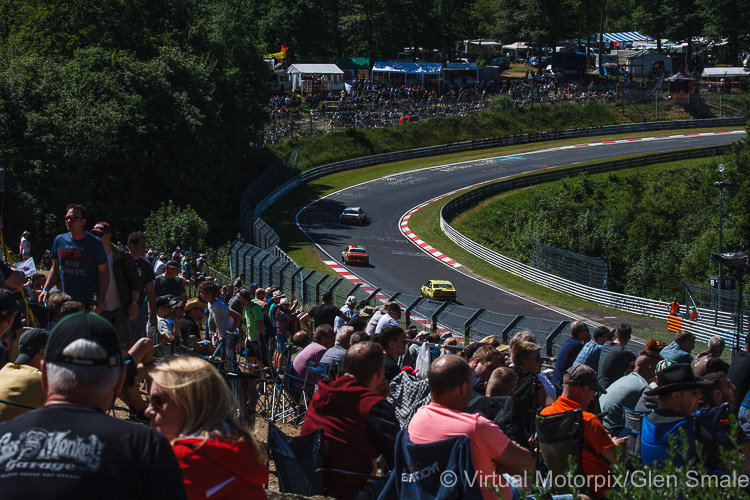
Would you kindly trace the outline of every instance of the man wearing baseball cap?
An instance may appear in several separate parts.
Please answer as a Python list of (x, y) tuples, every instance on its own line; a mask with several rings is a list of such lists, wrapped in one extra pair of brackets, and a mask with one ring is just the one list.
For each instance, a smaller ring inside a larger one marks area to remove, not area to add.
[(180, 263), (176, 260), (169, 260), (167, 263), (163, 274), (156, 277), (154, 281), (154, 288), (156, 296), (171, 295), (175, 297), (180, 297), (186, 301), (187, 297), (186, 290), (183, 281), (178, 275), (180, 271)]
[(105, 222), (99, 222), (92, 228), (91, 233), (101, 239), (107, 258), (110, 277), (108, 290), (103, 304), (103, 310), (99, 313), (113, 324), (120, 338), (121, 349), (126, 352), (138, 339), (130, 339), (127, 325), (129, 320), (133, 320), (138, 316), (139, 296), (143, 287), (137, 265), (131, 255), (121, 253), (111, 241), (112, 233), (110, 225)]
[[(612, 439), (596, 415), (586, 410), (594, 399), (596, 393), (606, 393), (599, 383), (597, 373), (590, 367), (583, 364), (578, 364), (566, 371), (563, 377), (563, 391), (561, 396), (551, 405), (540, 411), (540, 416), (554, 415), (576, 410), (582, 410), (584, 446), (581, 457), (584, 475), (588, 477), (589, 495), (598, 499), (605, 495), (609, 488), (601, 485), (602, 481), (595, 480), (601, 477), (611, 476), (611, 464), (615, 464), (617, 460), (617, 446), (625, 442), (627, 438)], [(611, 485), (611, 481), (606, 482)]]
[(24, 332), (19, 339), (19, 354), (14, 363), (7, 363), (0, 371), (0, 422), (5, 422), (43, 405), (46, 399), (46, 394), (42, 388), (40, 366), (49, 334), (46, 329), (34, 328)]
[(0, 490), (5, 498), (34, 498), (57, 499), (84, 498), (186, 498), (181, 471), (168, 441), (148, 427), (106, 416), (105, 412), (123, 386), (125, 371), (117, 335), (111, 324), (98, 315), (79, 313), (63, 318), (50, 334), (41, 367), (42, 387), (48, 392), (45, 405), (0, 425), (0, 434), (6, 454), (0, 464)]

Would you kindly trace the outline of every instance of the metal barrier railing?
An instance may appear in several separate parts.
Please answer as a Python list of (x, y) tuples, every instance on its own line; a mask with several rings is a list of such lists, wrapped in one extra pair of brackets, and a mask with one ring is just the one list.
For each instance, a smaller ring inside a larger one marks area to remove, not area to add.
[[(440, 223), (442, 231), (457, 245), (498, 268), (551, 289), (565, 293), (612, 308), (651, 317), (667, 320), (669, 303), (613, 292), (583, 285), (540, 270), (502, 255), (475, 242), (452, 227), (446, 220), (460, 211), (499, 193), (561, 179), (583, 173), (591, 174), (700, 157), (714, 156), (722, 153), (732, 146), (714, 146), (682, 151), (662, 153), (640, 157), (600, 163), (592, 165), (550, 170), (542, 173), (513, 178), (484, 185), (450, 200), (441, 210)], [(702, 309), (698, 309), (700, 316), (716, 318), (716, 326), (685, 321), (682, 328), (694, 333), (699, 340), (707, 342), (710, 337), (716, 335), (726, 336), (729, 344), (734, 345), (732, 333), (736, 328), (735, 322), (731, 313)]]
[(403, 306), (404, 312), (400, 322), (404, 326), (413, 323), (421, 324), (421, 329), (435, 331), (451, 331), (469, 341), (478, 340), (492, 334), (505, 343), (517, 332), (528, 329), (546, 344), (548, 356), (562, 343), (558, 336), (567, 328), (569, 320), (555, 320), (518, 316), (460, 306), (453, 303), (442, 302), (404, 293), (374, 289), (326, 274), (299, 266), (291, 260), (275, 255), (272, 249), (264, 249), (237, 241), (230, 246), (230, 263), (233, 275), (245, 274), (247, 280), (256, 282), (266, 287), (273, 285), (279, 286), (286, 296), (299, 301), (303, 310), (308, 310), (319, 303), (323, 293), (332, 292), (334, 305), (343, 306), (348, 296), (356, 296), (359, 305), (367, 304), (378, 306), (386, 300), (395, 300)]

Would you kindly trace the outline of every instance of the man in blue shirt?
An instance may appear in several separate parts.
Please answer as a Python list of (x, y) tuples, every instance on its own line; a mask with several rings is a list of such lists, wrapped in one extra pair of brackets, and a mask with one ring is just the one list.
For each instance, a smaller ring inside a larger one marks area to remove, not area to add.
[(587, 324), (583, 321), (577, 320), (570, 325), (570, 332), (571, 336), (562, 346), (558, 354), (556, 363), (552, 378), (553, 385), (557, 386), (561, 384), (565, 372), (573, 365), (576, 358), (584, 346), (591, 338)]
[(103, 310), (110, 279), (107, 256), (100, 239), (91, 234), (84, 229), (86, 222), (86, 209), (80, 204), (69, 204), (65, 219), (66, 228), (71, 232), (58, 235), (54, 242), (52, 254), (52, 267), (39, 298), (39, 303), (45, 303), (50, 289), (61, 279), (63, 292), (71, 296), (73, 300), (81, 302), (88, 308), (94, 300), (94, 294), (97, 294), (97, 305), (95, 312), (99, 315)]
[(659, 352), (664, 359), (669, 359), (682, 364), (691, 364), (693, 357), (690, 353), (695, 347), (695, 334), (680, 329), (675, 335), (674, 341)]
[(598, 326), (593, 333), (593, 339), (586, 343), (578, 355), (572, 365), (584, 364), (595, 370), (598, 370), (599, 360), (603, 343), (613, 340), (613, 334), (611, 330), (605, 326)]

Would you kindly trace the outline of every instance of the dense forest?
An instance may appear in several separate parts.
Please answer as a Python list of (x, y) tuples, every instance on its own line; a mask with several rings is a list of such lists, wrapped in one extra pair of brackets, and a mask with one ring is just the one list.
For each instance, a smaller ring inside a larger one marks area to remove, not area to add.
[(90, 208), (90, 224), (103, 219), (112, 223), (116, 239), (142, 227), (145, 217), (169, 199), (179, 206), (192, 205), (209, 226), (209, 243), (218, 244), (236, 236), (239, 193), (273, 160), (253, 146), (264, 125), (269, 69), (262, 56), (286, 44), (290, 61), (335, 62), (338, 56), (369, 56), (371, 60), (391, 58), (408, 45), (450, 53), (461, 39), (486, 37), (547, 43), (597, 32), (603, 18), (605, 31), (640, 29), (653, 36), (678, 38), (693, 34), (726, 40), (734, 56), (746, 42), (748, 10), (739, 0), (676, 0), (668, 3), (650, 0), (561, 0), (553, 3), (539, 0), (350, 0), (291, 0), (283, 2), (232, 0), (151, 2), (142, 0), (0, 0), (0, 164), (6, 171), (2, 209), (6, 233), (16, 235), (29, 229), (36, 254), (63, 228), (62, 217), (68, 202), (82, 202)]
[[(457, 229), (482, 244), (526, 263), (533, 263), (532, 240), (592, 257), (601, 257), (609, 261), (610, 289), (634, 295), (661, 299), (673, 295), (680, 296), (684, 287), (680, 280), (705, 285), (709, 274), (715, 274), (718, 266), (710, 261), (710, 255), (718, 249), (718, 222), (719, 202), (718, 189), (712, 184), (721, 179), (716, 162), (701, 160), (690, 166), (672, 165), (590, 176), (584, 175), (522, 191), (516, 194), (498, 197), (480, 209), (468, 213), (458, 224)], [(726, 179), (734, 184), (725, 191), (723, 201), (723, 251), (750, 251), (750, 142), (741, 139), (723, 159)]]

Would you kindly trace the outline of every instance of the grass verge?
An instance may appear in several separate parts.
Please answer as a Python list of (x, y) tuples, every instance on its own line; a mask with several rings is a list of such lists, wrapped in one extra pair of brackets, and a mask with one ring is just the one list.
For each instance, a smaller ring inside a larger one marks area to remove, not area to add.
[[(306, 234), (297, 227), (295, 219), (297, 213), (307, 205), (324, 196), (350, 186), (389, 175), (434, 166), (502, 155), (517, 154), (549, 148), (584, 143), (584, 138), (571, 139), (472, 151), (371, 166), (355, 170), (333, 174), (313, 181), (297, 188), (276, 202), (262, 217), (279, 235), (281, 248), (299, 265), (329, 274), (334, 274), (330, 268), (322, 263), (315, 247)], [(653, 136), (655, 133), (630, 133), (607, 136), (597, 136), (591, 139), (597, 142)], [(742, 127), (729, 127), (720, 129), (689, 129), (690, 133), (742, 130)], [(684, 129), (658, 131), (658, 135), (674, 135), (688, 132)], [(421, 235), (425, 241), (430, 241)]]

